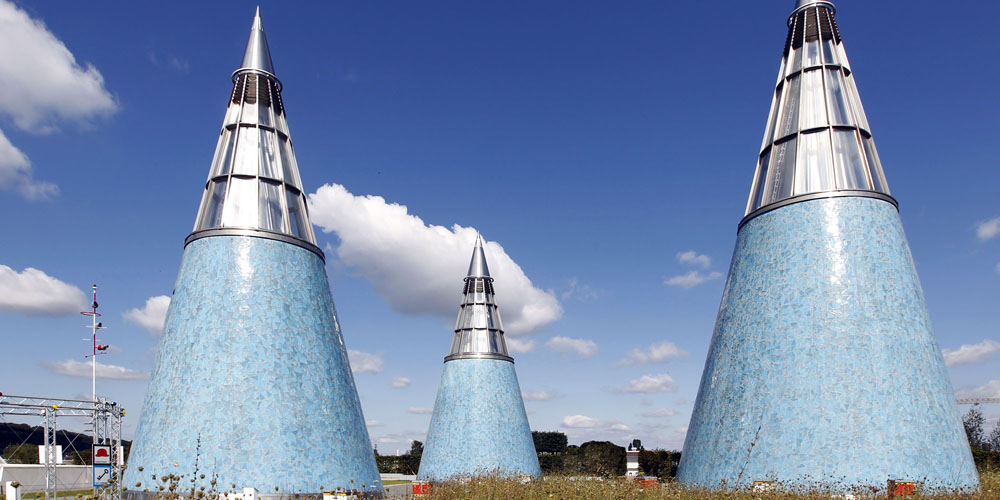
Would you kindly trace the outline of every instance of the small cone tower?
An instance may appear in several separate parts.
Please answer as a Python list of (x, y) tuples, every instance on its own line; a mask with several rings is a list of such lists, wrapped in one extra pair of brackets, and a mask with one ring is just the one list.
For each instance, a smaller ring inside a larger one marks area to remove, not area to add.
[(746, 212), (738, 230), (736, 246), (678, 472), (680, 482), (708, 487), (744, 487), (758, 480), (847, 491), (861, 486), (885, 491), (891, 481), (914, 481), (932, 489), (958, 490), (978, 488), (978, 478), (940, 349), (936, 344), (928, 311), (894, 198), (890, 194), (835, 18), (835, 6), (829, 1), (799, 0), (789, 18), (784, 55)]
[(417, 477), (419, 482), (432, 482), (459, 478), (490, 475), (535, 477), (540, 475), (540, 469), (512, 358), (508, 352), (481, 237), (477, 237), (467, 277), (464, 281), (463, 297), (449, 355), (445, 357), (444, 368)]
[(345, 490), (381, 497), (383, 492), (329, 287), (323, 253), (316, 245), (281, 99), (282, 85), (274, 70), (258, 9), (241, 66), (233, 74), (233, 89), (193, 232), (187, 237), (181, 266), (163, 329), (125, 479), (130, 495), (142, 497), (166, 484), (159, 479), (176, 474), (180, 494), (192, 487), (226, 492), (254, 487), (260, 496), (306, 494)]

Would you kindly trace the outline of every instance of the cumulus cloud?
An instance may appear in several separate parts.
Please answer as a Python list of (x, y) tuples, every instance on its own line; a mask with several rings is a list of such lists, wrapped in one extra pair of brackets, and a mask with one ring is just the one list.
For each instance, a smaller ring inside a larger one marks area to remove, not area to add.
[(534, 351), (536, 345), (535, 340), (512, 337), (505, 337), (505, 339), (509, 352), (514, 353), (526, 353)]
[(526, 401), (549, 401), (554, 399), (555, 395), (552, 391), (522, 391), (522, 399)]
[(661, 408), (656, 410), (644, 412), (640, 415), (643, 417), (650, 418), (655, 418), (673, 416), (677, 414), (676, 410), (665, 408)]
[(711, 268), (711, 258), (706, 255), (700, 254), (692, 250), (691, 251), (683, 252), (677, 254), (677, 260), (683, 264), (699, 266), (705, 269)]
[(668, 341), (651, 344), (648, 348), (643, 349), (633, 348), (625, 359), (621, 360), (618, 364), (623, 366), (645, 364), (669, 361), (670, 360), (686, 356), (690, 353), (681, 349), (675, 343)]
[(20, 273), (5, 265), (0, 265), (0, 311), (35, 316), (58, 316), (78, 313), (85, 308), (88, 302), (86, 294), (78, 288), (48, 275), (42, 271), (32, 268), (26, 268)]
[[(393, 310), (406, 314), (431, 314), (453, 321), (461, 288), (461, 279), (465, 276), (477, 233), (474, 228), (455, 225), (448, 227), (428, 224), (418, 217), (408, 213), (406, 206), (388, 202), (380, 196), (355, 196), (340, 184), (327, 184), (308, 196), (311, 220), (326, 233), (336, 233), (340, 241), (336, 249), (337, 259), (367, 279)], [(553, 292), (537, 288), (498, 242), (489, 241), (485, 247), (489, 267), (495, 283), (507, 334), (515, 336), (534, 332), (562, 317), (562, 309)]]
[(407, 387), (411, 384), (411, 380), (406, 377), (394, 377), (390, 385), (394, 388), (403, 388)]
[(667, 374), (660, 374), (656, 375), (644, 375), (640, 378), (631, 380), (626, 387), (618, 389), (618, 392), (633, 393), (654, 393), (675, 391), (676, 387), (675, 382), (671, 376)]
[(379, 354), (366, 353), (358, 350), (349, 349), (348, 354), (353, 373), (381, 373), (383, 370), (383, 361)]
[(997, 236), (1000, 232), (1000, 216), (992, 219), (978, 223), (976, 228), (977, 236), (981, 241), (987, 241)]
[(950, 349), (946, 348), (942, 349), (943, 356), (947, 366), (954, 366), (979, 362), (990, 358), (1000, 352), (1000, 342), (988, 339), (976, 344), (966, 344), (961, 346), (957, 349)]
[(142, 308), (134, 308), (129, 310), (122, 314), (123, 318), (131, 322), (148, 330), (152, 333), (158, 335), (161, 333), (170, 302), (171, 298), (165, 295), (149, 297)]
[(581, 358), (590, 358), (597, 354), (598, 346), (594, 341), (560, 336), (557, 336), (550, 339), (546, 344), (551, 350), (558, 352), (571, 352), (576, 354)]
[(568, 287), (561, 293), (561, 297), (564, 301), (569, 300), (575, 300), (585, 302), (595, 300), (601, 295), (592, 287), (586, 284), (579, 283), (578, 278), (571, 278), (568, 283)]
[(669, 286), (675, 286), (683, 288), (690, 288), (722, 277), (722, 273), (715, 271), (705, 273), (695, 270), (693, 270), (685, 274), (674, 276), (665, 280), (665, 284)]
[(960, 398), (1000, 398), (1000, 379), (996, 380), (991, 380), (984, 384), (975, 388), (956, 391), (956, 396)]
[(422, 415), (428, 415), (433, 413), (433, 409), (424, 407), (408, 407), (407, 410), (408, 413)]
[(380, 427), (386, 425), (380, 421), (371, 419), (367, 420), (366, 421), (366, 426), (371, 428), (372, 427)]
[(630, 427), (624, 424), (620, 423), (616, 423), (609, 426), (609, 430), (616, 431), (630, 431), (631, 429)]
[[(59, 123), (68, 121), (85, 123), (92, 118), (112, 114), (117, 108), (117, 104), (105, 88), (103, 78), (93, 65), (80, 66), (67, 47), (38, 20), (33, 19), (11, 2), (0, 0), (0, 47), (17, 48), (0, 52), (0, 114), (9, 117), (16, 127), (31, 133), (47, 133), (55, 131)], [(14, 190), (27, 200), (41, 200), (50, 198), (59, 192), (55, 184), (35, 179), (29, 158), (10, 142), (0, 129), (0, 189)]]
[(569, 428), (593, 428), (599, 425), (600, 421), (594, 418), (578, 414), (576, 415), (565, 416), (561, 421), (562, 426)]
[(30, 201), (45, 200), (58, 194), (58, 187), (54, 184), (34, 179), (32, 166), (28, 157), (9, 141), (5, 134), (0, 129), (0, 189), (16, 191), (24, 198)]
[[(92, 366), (90, 362), (84, 362), (72, 360), (67, 360), (53, 363), (43, 362), (39, 363), (44, 367), (56, 374), (89, 379), (92, 377)], [(149, 373), (111, 364), (97, 363), (96, 370), (96, 374), (97, 378), (119, 380), (141, 380), (149, 378)]]

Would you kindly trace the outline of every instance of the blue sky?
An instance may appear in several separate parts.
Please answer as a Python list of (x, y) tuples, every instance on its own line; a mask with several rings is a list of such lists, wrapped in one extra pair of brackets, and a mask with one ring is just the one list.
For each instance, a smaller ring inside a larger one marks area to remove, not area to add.
[[(772, 2), (633, 2), (379, 3), (262, 2), (261, 9), (305, 188), (327, 207), (312, 210), (344, 333), (372, 438), (382, 452), (392, 452), (425, 435), (460, 298), (461, 282), (471, 249), (461, 247), (473, 227), (489, 241), (488, 259), (509, 270), (507, 283), (497, 276), (497, 296), (506, 324), (519, 320), (517, 369), (533, 429), (566, 431), (572, 441), (642, 438), (647, 445), (680, 448), (690, 416), (740, 218), (744, 210), (793, 1)], [(156, 344), (155, 298), (170, 294), (197, 206), (256, 4), (240, 2), (128, 3), (0, 2), (0, 206), (6, 238), (0, 256), (0, 331), (6, 347), (0, 370), (0, 392), (69, 397), (89, 394), (89, 378), (73, 377), (87, 350), (79, 291), (99, 283), (106, 341), (114, 345), (98, 391), (129, 409), (126, 428), (135, 429)], [(961, 395), (1000, 396), (1000, 333), (995, 309), (1000, 290), (1000, 164), (998, 70), (991, 47), (1000, 5), (980, 2), (974, 12), (945, 2), (841, 2), (837, 18), (893, 194), (897, 200), (942, 349), (947, 350), (953, 384)], [(366, 227), (365, 212), (377, 214), (379, 223)], [(988, 417), (1000, 417), (997, 405), (985, 408)]]

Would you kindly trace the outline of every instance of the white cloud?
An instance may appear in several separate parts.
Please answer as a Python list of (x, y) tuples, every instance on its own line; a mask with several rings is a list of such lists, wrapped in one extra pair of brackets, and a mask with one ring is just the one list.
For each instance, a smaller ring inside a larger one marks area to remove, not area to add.
[(624, 424), (618, 423), (616, 423), (609, 426), (609, 430), (616, 431), (631, 431), (630, 427)]
[(722, 273), (715, 271), (704, 273), (702, 273), (696, 270), (693, 270), (685, 274), (676, 276), (674, 276), (664, 281), (667, 286), (676, 286), (684, 288), (690, 288), (712, 280), (718, 279), (722, 277)]
[[(65, 375), (74, 377), (90, 379), (92, 376), (92, 366), (90, 362), (84, 362), (72, 360), (66, 360), (59, 362), (51, 363), (41, 362), (41, 364), (55, 374)], [(97, 378), (119, 380), (141, 380), (149, 378), (149, 373), (109, 364), (97, 363), (96, 372)]]
[(552, 350), (558, 352), (574, 352), (581, 358), (590, 358), (597, 354), (598, 346), (594, 341), (560, 336), (557, 336), (550, 339), (546, 344)]
[(422, 415), (429, 414), (433, 414), (433, 409), (424, 407), (408, 407), (407, 410), (408, 413)]
[(102, 74), (91, 64), (81, 66), (67, 47), (39, 20), (31, 19), (26, 12), (7, 1), (0, 1), (0, 46), (15, 50), (0, 50), (0, 89), (0, 111), (10, 116), (17, 127), (27, 131), (44, 133), (54, 131), (58, 123), (64, 121), (85, 122), (94, 117), (109, 115), (118, 109), (117, 103), (105, 88)]
[(664, 342), (655, 343), (644, 349), (634, 348), (630, 351), (628, 357), (620, 361), (618, 365), (632, 365), (645, 364), (669, 361), (669, 360), (686, 356), (690, 353), (681, 349), (675, 344), (669, 341), (662, 341)]
[(956, 391), (956, 397), (963, 398), (1000, 398), (1000, 380), (990, 380), (984, 385), (970, 389)]
[(148, 298), (142, 309), (134, 308), (129, 310), (122, 314), (123, 318), (136, 324), (148, 330), (152, 333), (158, 335), (161, 333), (171, 299), (169, 296), (162, 295)]
[(88, 302), (86, 294), (78, 288), (48, 275), (42, 271), (29, 267), (19, 273), (8, 266), (0, 265), (0, 311), (27, 315), (54, 316), (76, 314), (85, 308)]
[(45, 200), (58, 194), (58, 187), (54, 184), (34, 179), (32, 167), (29, 158), (9, 141), (4, 133), (0, 129), (0, 189), (16, 191), (24, 198), (30, 201)]
[(403, 388), (407, 387), (411, 384), (411, 380), (406, 377), (394, 377), (390, 385), (394, 388)]
[(383, 370), (383, 361), (379, 354), (366, 353), (358, 350), (349, 349), (348, 354), (353, 373), (381, 373)]
[[(111, 114), (117, 109), (117, 104), (104, 87), (103, 77), (93, 65), (80, 66), (66, 46), (39, 21), (33, 19), (11, 2), (0, 0), (0, 46), (11, 49), (0, 51), (0, 115), (7, 115), (18, 128), (33, 133), (48, 133), (56, 130), (59, 122), (68, 121), (85, 123), (91, 118)], [(0, 129), (0, 189), (14, 190), (27, 200), (44, 200), (59, 193), (56, 184), (35, 180), (29, 158), (10, 142), (4, 132)]]
[(565, 427), (572, 428), (593, 428), (600, 424), (599, 420), (594, 418), (582, 415), (569, 415), (571, 416), (565, 416), (560, 423)]
[(692, 250), (691, 251), (683, 252), (677, 254), (677, 258), (680, 263), (699, 266), (705, 269), (711, 268), (711, 259), (707, 255), (699, 254)]
[(380, 421), (376, 420), (368, 419), (370, 420), (366, 420), (366, 426), (371, 428), (372, 427), (381, 427), (385, 425), (385, 424)]
[(640, 378), (631, 380), (627, 386), (618, 390), (618, 392), (635, 393), (653, 393), (674, 391), (676, 388), (673, 378), (667, 374), (659, 374), (657, 375), (644, 375)]
[(514, 353), (526, 353), (534, 351), (536, 344), (534, 340), (511, 337), (505, 337), (505, 339), (509, 352)]
[(552, 391), (522, 391), (522, 399), (526, 401), (549, 401), (554, 399), (555, 395)]
[(976, 230), (978, 238), (982, 241), (990, 240), (1000, 234), (1000, 216), (992, 219), (978, 223)]
[(561, 298), (564, 300), (577, 300), (583, 302), (595, 300), (600, 296), (597, 290), (586, 284), (580, 284), (577, 278), (570, 278), (567, 289), (561, 293)]
[(676, 410), (665, 408), (661, 408), (656, 410), (644, 412), (640, 415), (643, 417), (650, 418), (657, 418), (662, 417), (673, 416), (677, 414)]
[(977, 344), (965, 344), (954, 350), (946, 348), (942, 349), (943, 356), (947, 366), (954, 366), (978, 362), (986, 360), (992, 357), (1000, 351), (1000, 342), (987, 339)]
[[(340, 262), (359, 272), (388, 303), (393, 310), (406, 314), (432, 314), (448, 320), (455, 318), (461, 288), (477, 233), (474, 228), (455, 225), (448, 227), (427, 224), (417, 216), (408, 213), (406, 206), (388, 202), (380, 196), (355, 196), (339, 184), (327, 184), (308, 196), (311, 220), (326, 233), (335, 233), (339, 238), (336, 255)], [(486, 242), (486, 253), (491, 274), (494, 278), (507, 335), (521, 335), (536, 331), (560, 318), (563, 311), (553, 292), (537, 288), (498, 242)]]

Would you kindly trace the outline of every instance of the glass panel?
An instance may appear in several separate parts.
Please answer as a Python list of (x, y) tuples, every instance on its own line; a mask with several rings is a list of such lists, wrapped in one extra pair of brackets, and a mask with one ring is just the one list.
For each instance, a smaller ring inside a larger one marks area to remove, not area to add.
[[(259, 123), (263, 125), (270, 126), (273, 124), (270, 106), (260, 104), (259, 109), (259, 116), (258, 114)], [(265, 88), (264, 91), (268, 91)]]
[(864, 145), (865, 152), (869, 167), (873, 184), (873, 189), (876, 191), (890, 194), (886, 181), (882, 167), (872, 138), (864, 138), (862, 141)]
[(281, 161), (283, 170), (283, 177), (286, 183), (289, 183), (296, 187), (300, 187), (300, 183), (297, 174), (297, 167), (291, 145), (287, 138), (279, 136)]
[(789, 51), (789, 59), (790, 63), (788, 66), (788, 75), (791, 75), (802, 68), (801, 61), (803, 50), (801, 47), (798, 49), (791, 47)]
[(300, 198), (293, 190), (286, 190), (286, 196), (289, 218), (289, 224), (291, 232), (295, 236), (306, 240), (303, 214), (301, 205), (299, 200)]
[(227, 129), (223, 134), (226, 144), (224, 154), (214, 169), (214, 176), (225, 175), (230, 172), (231, 165), (237, 136), (231, 131)]
[(795, 162), (796, 148), (796, 137), (775, 145), (772, 154), (774, 157), (771, 168), (772, 172), (768, 184), (768, 196), (761, 202), (766, 204), (780, 200), (791, 196)]
[(827, 125), (823, 81), (821, 69), (813, 69), (815, 70), (805, 71), (802, 75), (802, 107), (800, 115), (800, 129), (807, 129)]
[(819, 39), (805, 43), (806, 51), (805, 58), (806, 56), (805, 67), (815, 66), (821, 64), (820, 55)]
[(224, 121), (224, 125), (232, 125), (238, 122), (239, 117), (241, 108), (240, 104), (235, 104), (230, 101), (229, 107)]
[(257, 179), (243, 179), (235, 177), (231, 179), (231, 184), (222, 215), (222, 225), (226, 227), (249, 227), (254, 228), (258, 227), (258, 196)]
[(280, 184), (263, 181), (260, 184), (260, 226), (262, 229), (280, 232), (287, 232), (284, 227), (284, 220)]
[(767, 180), (768, 167), (768, 163), (770, 159), (770, 150), (761, 159), (759, 163), (756, 188), (749, 211), (753, 211), (761, 206), (763, 196)]
[(837, 56), (840, 64), (846, 68), (850, 69), (850, 65), (845, 51), (843, 42), (836, 45)]
[(833, 151), (837, 177), (837, 189), (847, 189), (870, 190), (865, 166), (855, 130), (833, 130)]
[(832, 124), (838, 125), (840, 124), (853, 125), (849, 101), (842, 84), (842, 72), (838, 69), (827, 69), (826, 78), (827, 92), (829, 100), (830, 119)]
[(781, 112), (781, 119), (778, 125), (779, 129), (776, 137), (783, 137), (796, 132), (798, 128), (799, 91), (800, 89), (800, 75), (792, 76), (786, 83), (784, 99)]
[(836, 52), (835, 45), (834, 47), (835, 41), (831, 38), (822, 40), (822, 44), (823, 52), (824, 62), (828, 64), (836, 64), (837, 60), (835, 56)]
[(768, 145), (773, 141), (773, 135), (775, 123), (776, 122), (779, 110), (779, 101), (781, 89), (778, 87), (772, 100), (772, 103), (764, 136), (762, 141), (761, 148), (762, 149)]
[(285, 117), (283, 113), (281, 114), (275, 114), (274, 118), (275, 128), (279, 131), (283, 133), (287, 136), (289, 133)]
[(215, 176), (219, 166), (220, 156), (224, 153), (229, 134), (227, 129), (223, 129), (220, 135), (210, 168), (209, 175), (209, 179)]
[(240, 121), (243, 123), (256, 124), (258, 120), (258, 105), (255, 100), (251, 101), (247, 101), (243, 103), (243, 110), (242, 115)]
[(221, 226), (221, 220), (222, 206), (226, 191), (227, 180), (221, 180), (213, 183), (211, 187), (211, 194), (204, 211), (200, 226), (201, 229), (207, 229)]
[(239, 138), (233, 170), (233, 174), (257, 175), (258, 171), (258, 129), (251, 127), (239, 127)]
[(277, 138), (275, 132), (264, 129), (260, 129), (260, 142), (259, 146), (260, 158), (260, 175), (275, 179), (281, 179), (280, 168), (278, 164)]
[(852, 107), (857, 117), (859, 125), (866, 131), (871, 132), (868, 122), (865, 115), (857, 89), (853, 75), (848, 75), (845, 82), (851, 101)]
[(824, 130), (806, 134), (801, 134), (796, 168), (795, 189), (795, 195), (829, 190), (834, 189), (831, 149), (829, 131)]

